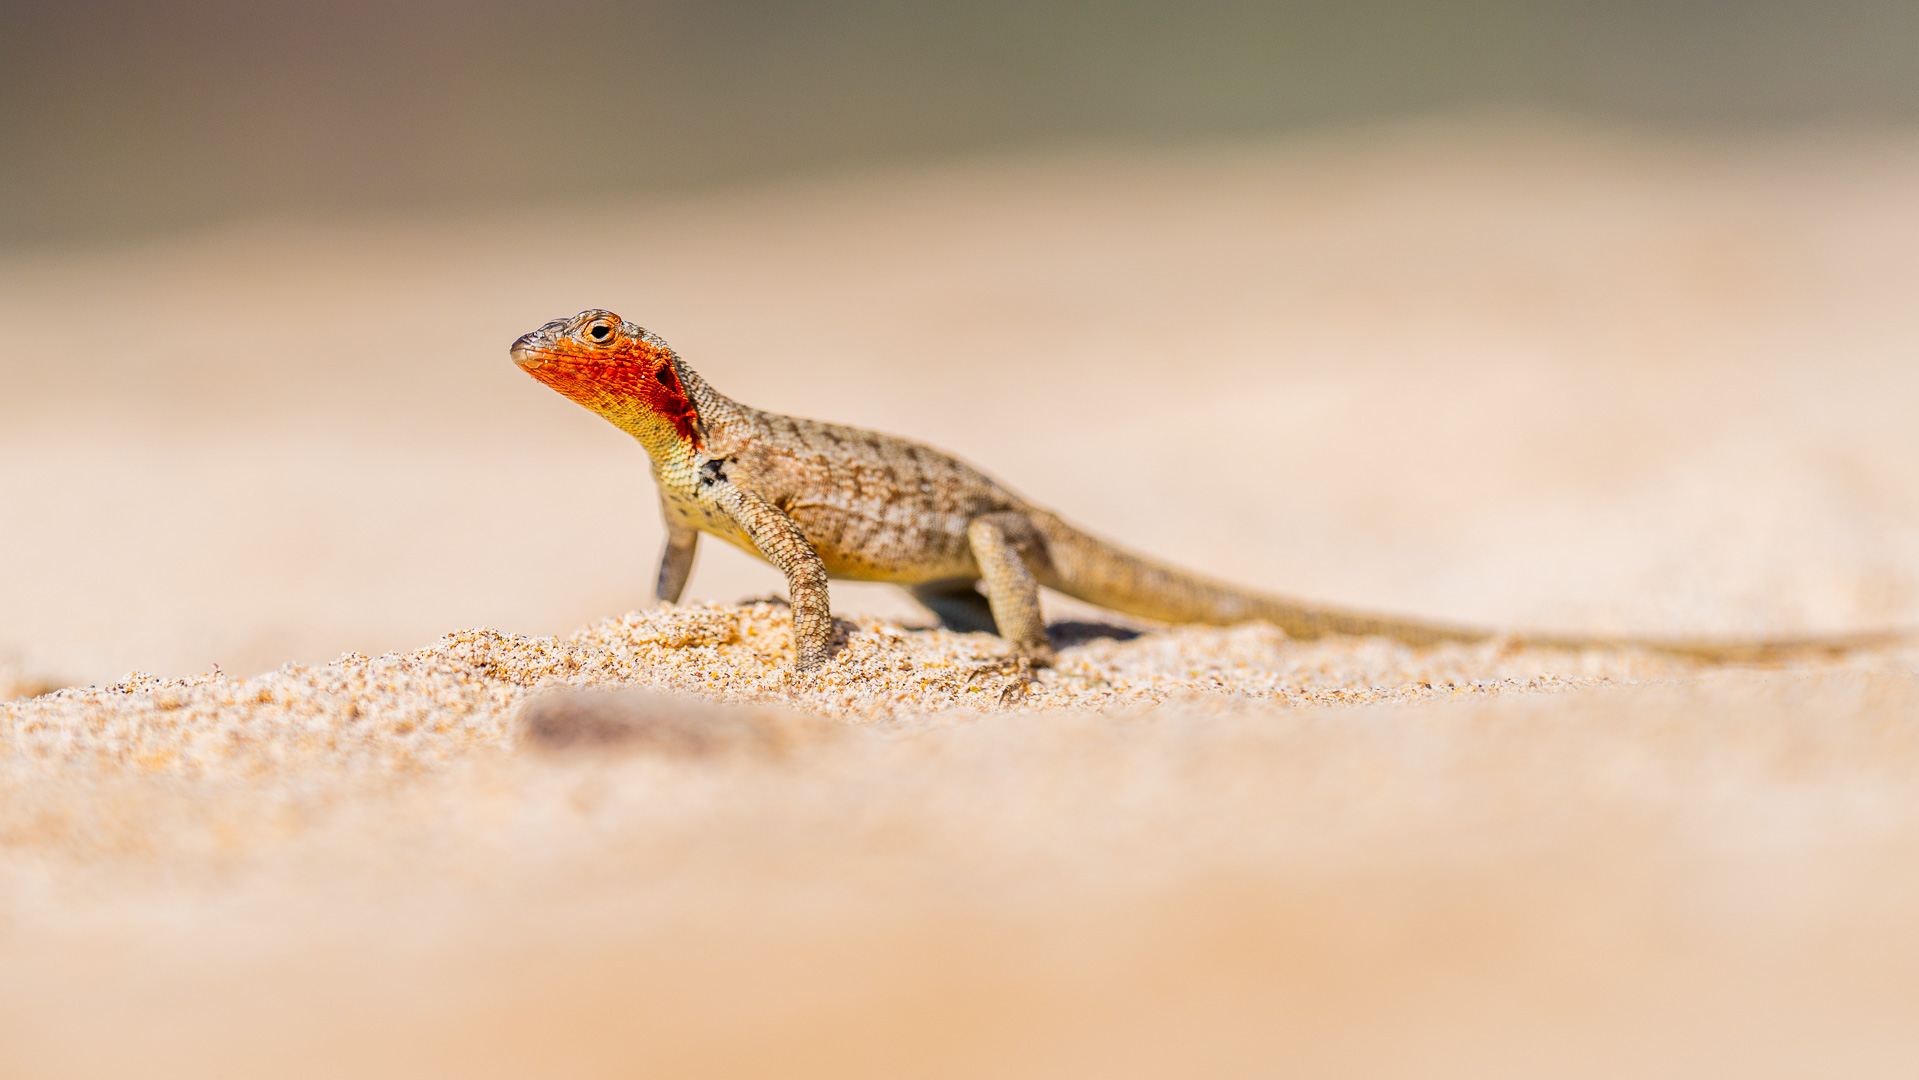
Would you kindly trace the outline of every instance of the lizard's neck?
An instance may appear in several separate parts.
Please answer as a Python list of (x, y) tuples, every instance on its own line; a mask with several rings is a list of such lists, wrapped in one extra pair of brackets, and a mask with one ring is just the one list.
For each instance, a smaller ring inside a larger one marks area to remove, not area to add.
[(676, 357), (672, 363), (694, 411), (690, 427), (654, 412), (638, 412), (610, 420), (636, 438), (647, 450), (657, 478), (664, 485), (691, 491), (698, 486), (698, 469), (709, 459), (722, 458), (733, 452), (744, 425), (745, 409), (716, 390), (696, 372)]
[(709, 456), (724, 456), (735, 448), (731, 445), (747, 415), (744, 407), (717, 391), (699, 374), (683, 362), (676, 360), (676, 371), (695, 410), (699, 449), (707, 452)]

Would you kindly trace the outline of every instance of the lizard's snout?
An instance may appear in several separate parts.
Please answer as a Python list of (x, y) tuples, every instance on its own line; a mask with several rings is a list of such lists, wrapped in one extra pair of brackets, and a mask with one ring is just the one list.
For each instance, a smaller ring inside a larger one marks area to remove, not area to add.
[(524, 368), (538, 365), (543, 361), (537, 350), (536, 333), (529, 333), (520, 337), (513, 342), (510, 351), (511, 357), (516, 364)]

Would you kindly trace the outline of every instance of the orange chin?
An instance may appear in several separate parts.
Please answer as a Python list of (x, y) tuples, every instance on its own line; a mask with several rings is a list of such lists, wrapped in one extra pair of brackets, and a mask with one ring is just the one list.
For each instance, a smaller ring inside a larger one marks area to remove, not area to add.
[(553, 349), (529, 350), (537, 363), (521, 364), (530, 375), (572, 400), (616, 423), (648, 413), (667, 421), (683, 441), (698, 449), (697, 413), (665, 351), (644, 341), (626, 337), (613, 342), (591, 346), (569, 339), (561, 339)]

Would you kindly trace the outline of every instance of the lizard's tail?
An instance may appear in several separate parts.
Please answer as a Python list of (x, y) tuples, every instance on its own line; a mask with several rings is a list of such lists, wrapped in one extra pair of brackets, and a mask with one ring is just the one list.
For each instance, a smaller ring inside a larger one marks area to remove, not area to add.
[(1078, 531), (1051, 514), (1035, 512), (1028, 515), (1046, 545), (1049, 565), (1041, 568), (1040, 583), (1083, 601), (1132, 615), (1165, 622), (1228, 625), (1257, 620), (1270, 621), (1292, 638), (1309, 639), (1331, 634), (1384, 637), (1417, 646), (1451, 642), (1471, 643), (1502, 639), (1529, 646), (1566, 649), (1631, 648), (1714, 663), (1762, 663), (1815, 655), (1837, 655), (1914, 638), (1915, 631), (1874, 631), (1836, 636), (1769, 639), (1675, 639), (1508, 633), (1484, 628), (1388, 616), (1321, 606), (1236, 588), (1154, 562)]

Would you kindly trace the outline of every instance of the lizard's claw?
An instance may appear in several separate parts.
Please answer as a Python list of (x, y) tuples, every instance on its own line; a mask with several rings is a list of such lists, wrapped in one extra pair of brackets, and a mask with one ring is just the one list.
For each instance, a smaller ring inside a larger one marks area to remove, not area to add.
[(968, 675), (965, 683), (970, 684), (975, 680), (988, 675), (1010, 675), (1014, 676), (998, 695), (997, 704), (1003, 704), (1024, 696), (1038, 680), (1034, 672), (1035, 665), (1032, 659), (1021, 653), (984, 662), (973, 669)]
[(1030, 674), (1030, 662), (1023, 657), (1014, 655), (985, 661), (975, 666), (969, 673), (966, 680), (969, 684), (982, 676), (1005, 674), (1016, 670), (1024, 674)]

